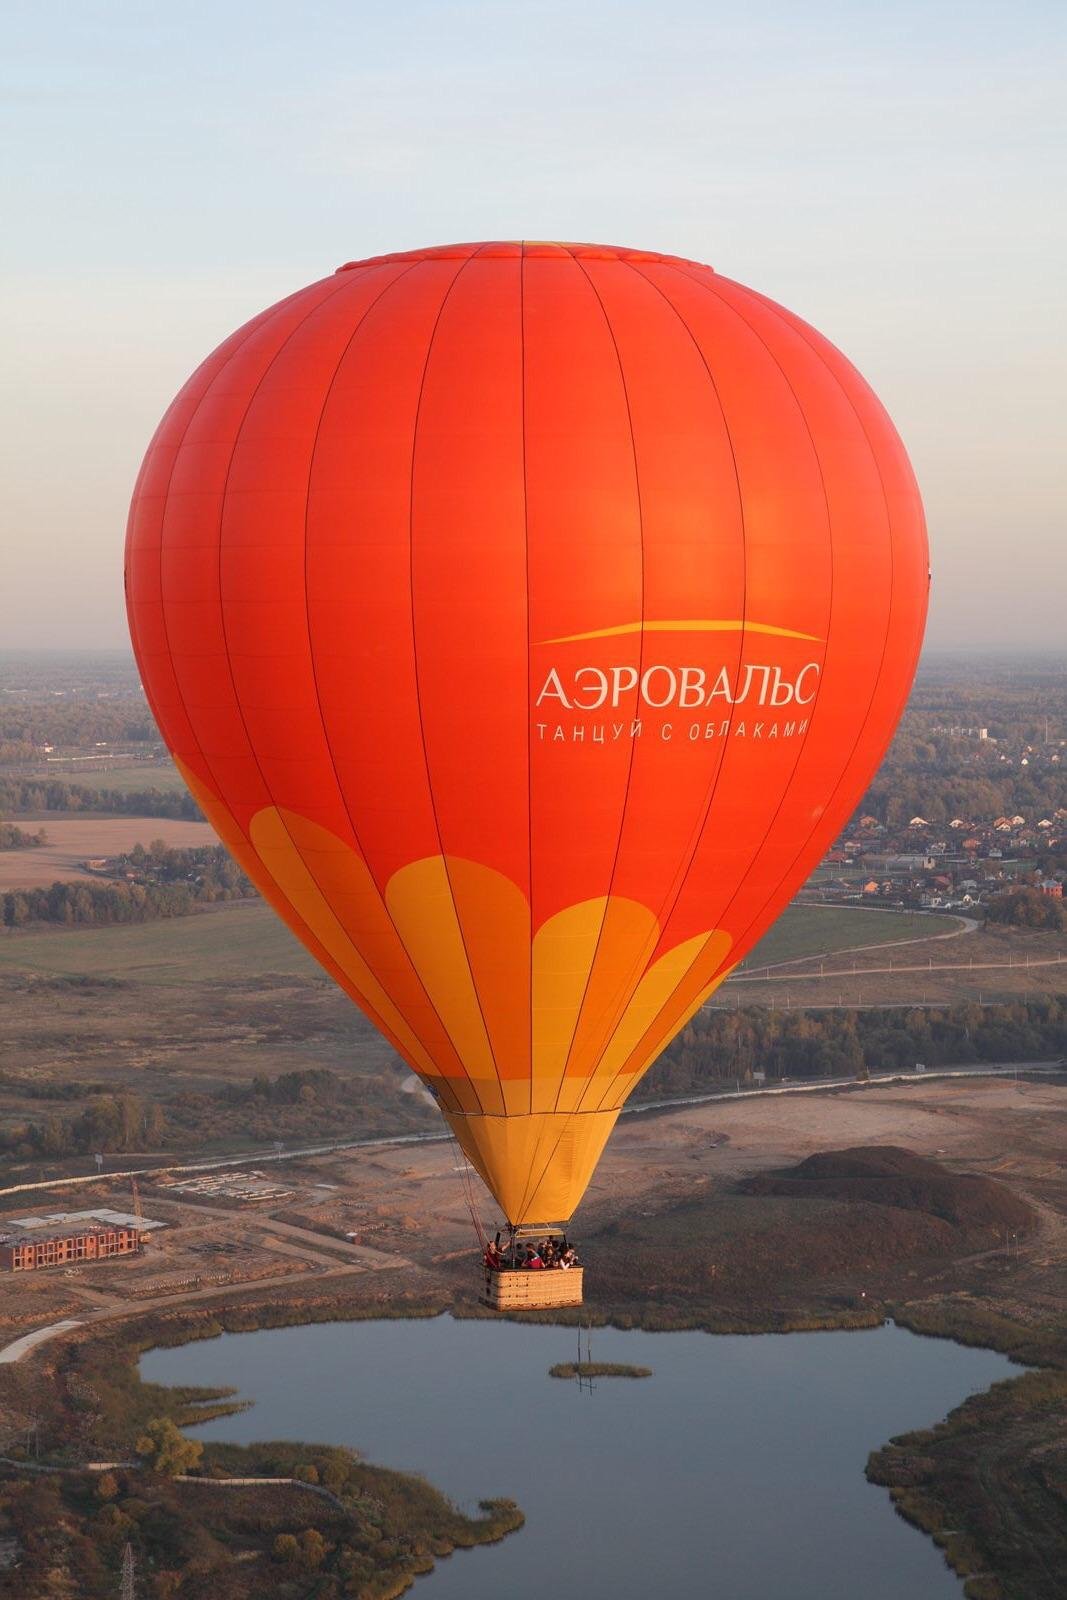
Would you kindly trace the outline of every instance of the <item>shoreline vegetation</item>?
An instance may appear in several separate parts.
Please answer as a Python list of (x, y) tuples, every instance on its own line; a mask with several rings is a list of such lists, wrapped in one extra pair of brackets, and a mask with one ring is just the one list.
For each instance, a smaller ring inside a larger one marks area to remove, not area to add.
[[(233, 1389), (148, 1384), (139, 1377), (138, 1360), (147, 1350), (217, 1337), (224, 1333), (337, 1319), (339, 1307), (266, 1305), (232, 1308), (220, 1315), (178, 1312), (133, 1318), (99, 1336), (88, 1333), (58, 1345), (48, 1361), (58, 1403), (37, 1436), (40, 1459), (11, 1444), (0, 1465), (0, 1537), (14, 1535), (20, 1545), (22, 1582), (43, 1581), (46, 1586), (18, 1591), (51, 1596), (59, 1562), (81, 1600), (110, 1600), (127, 1540), (152, 1572), (145, 1594), (168, 1600), (251, 1600), (262, 1594), (314, 1594), (320, 1600), (394, 1600), (447, 1554), (502, 1539), (525, 1523), (523, 1511), (506, 1497), (482, 1500), (477, 1517), (466, 1515), (421, 1476), (368, 1464), (355, 1449), (298, 1441), (202, 1442), (182, 1430), (245, 1410), (255, 1402), (232, 1399)], [(344, 1320), (437, 1316), (443, 1305), (385, 1304), (357, 1309)], [(106, 1471), (90, 1470), (87, 1457), (116, 1456)], [(19, 1482), (20, 1453), (30, 1476)], [(201, 1484), (219, 1491), (205, 1497)]]
[(558, 1363), (548, 1369), (548, 1375), (553, 1378), (566, 1380), (604, 1378), (642, 1379), (653, 1376), (653, 1369), (644, 1366), (621, 1363), (612, 1363), (585, 1361)]

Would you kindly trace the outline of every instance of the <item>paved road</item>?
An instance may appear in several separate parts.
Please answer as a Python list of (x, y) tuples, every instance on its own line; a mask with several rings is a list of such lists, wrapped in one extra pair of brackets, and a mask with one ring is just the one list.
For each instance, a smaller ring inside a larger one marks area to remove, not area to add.
[(80, 1321), (67, 1319), (26, 1334), (0, 1350), (0, 1364), (12, 1364), (18, 1361), (32, 1349), (52, 1338), (82, 1325)]
[[(737, 982), (744, 978), (775, 972), (806, 962), (833, 957), (856, 954), (873, 949), (885, 949), (918, 943), (932, 942), (957, 938), (977, 930), (981, 925), (976, 919), (952, 913), (959, 926), (944, 932), (919, 935), (910, 938), (842, 948), (821, 956), (817, 953), (796, 957), (750, 969), (743, 964), (726, 983)], [(887, 910), (891, 908), (852, 908), (862, 910)], [(832, 907), (810, 907), (809, 909), (835, 909)]]
[(1067, 954), (1053, 957), (995, 962), (935, 963), (931, 960), (924, 964), (855, 967), (826, 970), (800, 971), (793, 970), (791, 962), (788, 973), (776, 968), (761, 969), (756, 973), (735, 974), (728, 982), (733, 986), (741, 983), (798, 982), (827, 979), (865, 978), (872, 975), (941, 972), (965, 973), (992, 970), (1026, 971), (1067, 963)]
[(707, 1094), (629, 1105), (623, 1108), (623, 1115), (666, 1110), (711, 1102), (829, 1091), (844, 1088), (864, 1089), (870, 1086), (908, 1084), (916, 1087), (932, 1079), (994, 1077), (1013, 1077), (1021, 1073), (1062, 1075), (1063, 1068), (1047, 1062), (994, 1063), (968, 1067), (927, 1069), (921, 1074), (903, 1070), (891, 1073), (874, 1074), (862, 1081), (853, 1076), (780, 1084), (770, 1087), (716, 1091)]

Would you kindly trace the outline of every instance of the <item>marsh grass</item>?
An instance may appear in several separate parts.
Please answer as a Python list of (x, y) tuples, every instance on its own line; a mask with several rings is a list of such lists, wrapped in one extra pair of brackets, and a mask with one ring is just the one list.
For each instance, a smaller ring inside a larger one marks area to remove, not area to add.
[(605, 1362), (567, 1362), (554, 1364), (549, 1370), (549, 1376), (558, 1379), (626, 1378), (633, 1379), (647, 1378), (653, 1376), (653, 1369), (644, 1366)]

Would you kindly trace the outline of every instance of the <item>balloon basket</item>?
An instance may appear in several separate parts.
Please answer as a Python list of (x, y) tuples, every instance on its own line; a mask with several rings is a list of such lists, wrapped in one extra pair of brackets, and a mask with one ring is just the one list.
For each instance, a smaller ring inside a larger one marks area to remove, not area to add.
[(485, 1290), (480, 1302), (491, 1310), (506, 1312), (548, 1309), (581, 1305), (583, 1300), (583, 1268), (576, 1267), (569, 1270), (541, 1270), (507, 1269), (486, 1274)]

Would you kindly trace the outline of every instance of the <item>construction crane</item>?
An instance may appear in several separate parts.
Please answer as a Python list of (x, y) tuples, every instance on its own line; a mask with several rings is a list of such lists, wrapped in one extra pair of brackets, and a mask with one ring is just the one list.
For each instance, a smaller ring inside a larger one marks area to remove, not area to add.
[(137, 1229), (137, 1245), (139, 1251), (143, 1249), (147, 1237), (143, 1228), (144, 1217), (139, 1188), (136, 1176), (131, 1175), (131, 1185), (134, 1215), (136, 1219)]

